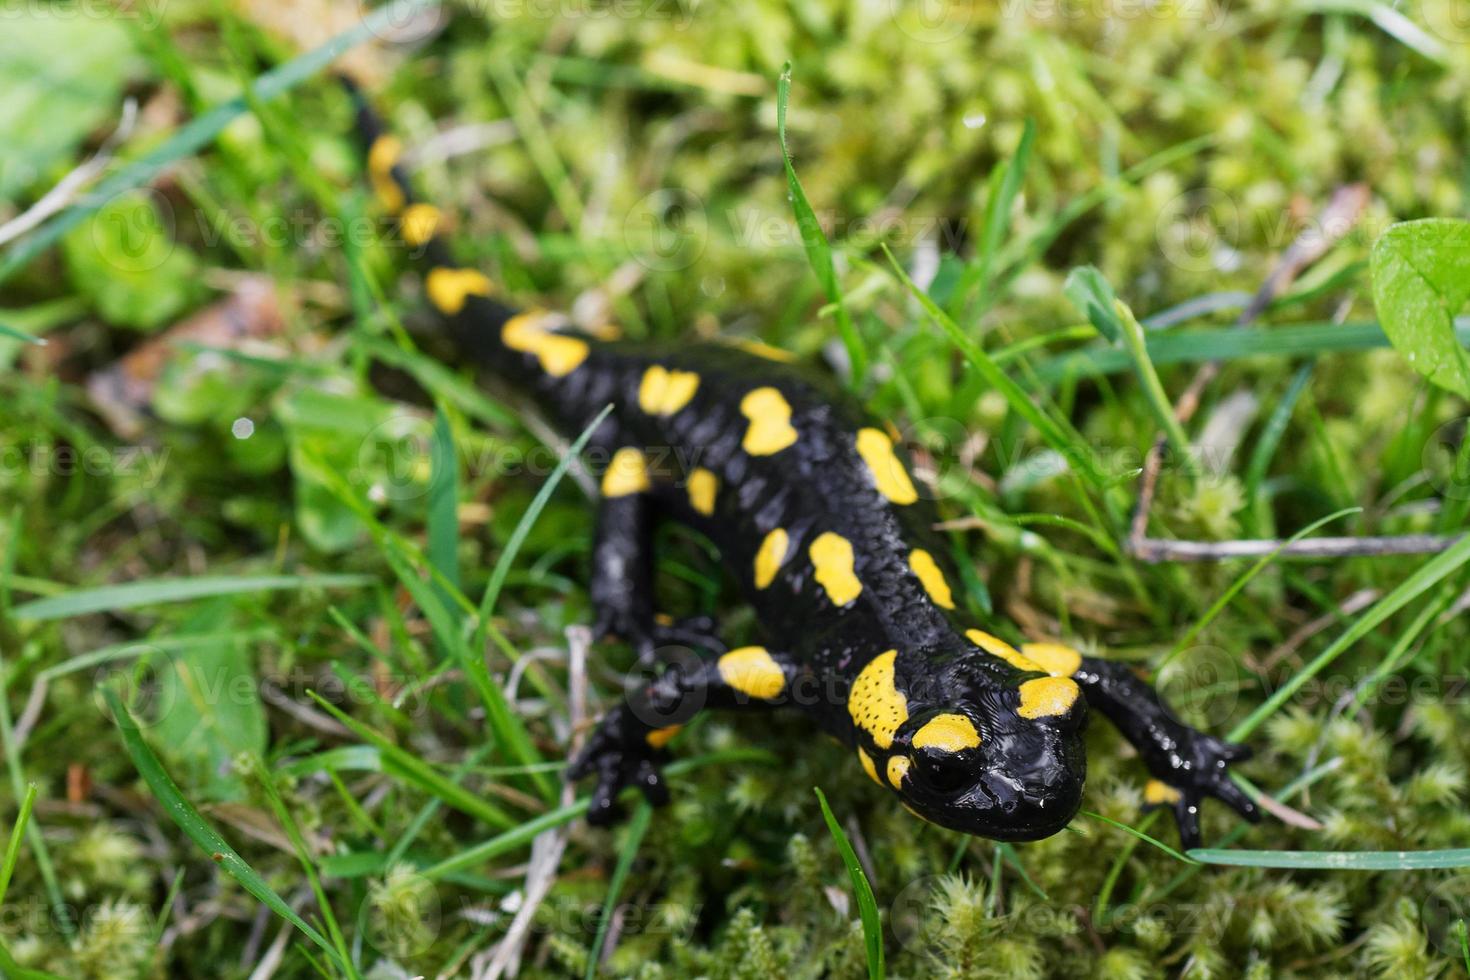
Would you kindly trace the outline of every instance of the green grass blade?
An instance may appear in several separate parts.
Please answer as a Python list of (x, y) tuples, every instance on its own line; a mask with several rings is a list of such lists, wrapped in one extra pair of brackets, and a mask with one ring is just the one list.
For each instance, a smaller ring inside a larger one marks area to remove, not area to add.
[(1309, 681), (1348, 648), (1414, 599), (1461, 568), (1470, 558), (1470, 535), (1466, 535), (1443, 552), (1427, 561), (1407, 579), (1362, 615), (1338, 638), (1309, 663), (1289, 679), (1269, 698), (1228, 734), (1227, 741), (1242, 742), (1263, 722), (1287, 702)]
[(1248, 531), (1259, 536), (1261, 532), (1261, 523), (1257, 516), (1258, 508), (1262, 507), (1261, 491), (1268, 469), (1288, 425), (1296, 404), (1311, 378), (1316, 362), (1312, 360), (1300, 365), (1264, 426), (1254, 446), (1248, 463), (1244, 482), (1245, 518)]
[(1208, 864), (1263, 868), (1362, 871), (1403, 871), (1470, 867), (1470, 848), (1416, 851), (1360, 851), (1354, 852), (1240, 850), (1224, 849), (1194, 849), (1189, 852), (1190, 857), (1201, 863)]
[(47, 341), (44, 339), (0, 323), (0, 337), (16, 340), (29, 344), (40, 346), (46, 345)]
[(358, 343), (367, 354), (386, 365), (404, 371), (428, 391), (434, 392), (437, 397), (474, 419), (500, 428), (513, 428), (520, 424), (516, 416), (489, 397), (475, 385), (441, 363), (415, 351), (405, 350), (378, 337), (358, 337)]
[[(1102, 924), (1107, 923), (1107, 913), (1113, 891), (1124, 868), (1141, 841), (1141, 837), (1131, 836), (1118, 851), (1093, 902), (1093, 921)], [(1144, 815), (1138, 828), (1139, 834), (1147, 835), (1149, 829), (1163, 811), (1156, 809)]]
[[(432, 880), (445, 878), (465, 868), (482, 863), (529, 843), (543, 831), (565, 824), (585, 814), (590, 805), (590, 797), (581, 797), (574, 802), (531, 819), (495, 837), (460, 852), (424, 870), (423, 874)], [(781, 761), (771, 753), (760, 749), (740, 748), (711, 753), (673, 762), (664, 768), (664, 776), (671, 778), (706, 766), (727, 763), (756, 763), (777, 766)]]
[(1061, 208), (1049, 222), (1026, 239), (1008, 244), (999, 257), (1003, 269), (997, 278), (1004, 282), (1012, 280), (1038, 261), (1074, 222), (1116, 196), (1120, 190), (1137, 185), (1149, 176), (1202, 153), (1220, 140), (1218, 134), (1208, 133), (1187, 139), (1156, 153), (1099, 186), (1084, 193)]
[(987, 195), (983, 229), (975, 260), (966, 267), (949, 305), (949, 312), (952, 317), (960, 317), (974, 289), (982, 289), (981, 301), (982, 309), (991, 305), (990, 279), (995, 257), (1010, 227), (1011, 213), (1022, 188), (1036, 132), (1034, 120), (1027, 118), (1021, 138), (1013, 155), (999, 169), (998, 176)]
[(1115, 299), (1113, 305), (1113, 319), (1119, 330), (1123, 348), (1129, 356), (1143, 394), (1156, 423), (1184, 464), (1189, 476), (1198, 475), (1198, 460), (1194, 454), (1189, 440), (1176, 416), (1173, 404), (1166, 395), (1154, 365), (1149, 357), (1145, 332), (1130, 308), (1121, 300)]
[(14, 609), (13, 614), (18, 619), (49, 620), (213, 597), (303, 588), (312, 586), (325, 588), (350, 587), (369, 584), (374, 581), (369, 575), (276, 576), (209, 576), (154, 580), (75, 591), (23, 604)]
[(869, 980), (881, 980), (885, 974), (884, 956), (881, 921), (874, 893), (858, 859), (855, 851), (832, 811), (824, 794), (820, 788), (814, 787), (825, 822), (843, 858), (851, 879), (859, 910), (863, 928), (866, 949)]
[[(43, 834), (35, 823), (27, 821), (24, 832), (59, 930), (68, 939), (75, 937), (76, 927), (71, 906), (67, 904)], [(0, 749), (3, 753), (13, 798), (23, 800), (28, 793), (20, 750), (17, 744), (8, 699), (9, 680), (11, 669), (0, 648)], [(0, 580), (7, 578), (14, 561), (16, 536), (13, 534), (0, 563)], [(11, 528), (19, 527), (13, 518)]]
[[(427, 540), (426, 554), (430, 565), (438, 574), (433, 589), (444, 609), (451, 612), (455, 609), (454, 595), (460, 593), (461, 587), (458, 553), (459, 534), (458, 513), (458, 460), (448, 417), (442, 405), (436, 409), (431, 448), (431, 472), (428, 490), (426, 526)], [(456, 616), (456, 626), (462, 618)]]
[[(1217, 360), (1228, 361), (1257, 356), (1305, 356), (1366, 351), (1391, 346), (1387, 336), (1375, 321), (1361, 321), (1344, 323), (1318, 322), (1268, 327), (1235, 328), (1229, 327), (1147, 332), (1148, 357), (1156, 366)], [(1103, 346), (1067, 353), (1039, 362), (1034, 373), (1042, 383), (1053, 384), (1067, 377), (1090, 377), (1127, 371), (1133, 363), (1126, 351)], [(1461, 344), (1470, 348), (1470, 317), (1456, 320), (1455, 334)]]
[(420, 11), (437, 8), (440, 0), (398, 0), (379, 8), (355, 25), (317, 48), (259, 76), (250, 88), (250, 100), (238, 96), (197, 117), (145, 156), (97, 184), (82, 200), (27, 238), (0, 263), (0, 283), (7, 280), (111, 200), (124, 193), (148, 184), (177, 162), (209, 145), (229, 124), (248, 110), (249, 101), (268, 102), (314, 76), (347, 51), (376, 37)]
[(251, 629), (215, 632), (164, 638), (134, 641), (106, 646), (71, 658), (40, 671), (35, 675), (37, 680), (49, 681), (108, 663), (156, 653), (178, 653), (190, 651), (196, 648), (264, 640), (277, 636), (276, 631), (270, 628)]
[(573, 462), (578, 458), (596, 430), (614, 407), (609, 403), (581, 433), (562, 457), (535, 496), (512, 533), (488, 580), (479, 608), (482, 631), (487, 627), (493, 614), (501, 589), (519, 551), (535, 522)]
[(1450, 60), (1449, 53), (1441, 40), (1421, 27), (1398, 9), (1380, 0), (1310, 0), (1296, 9), (1303, 11), (1352, 13), (1366, 18), (1384, 32), (1420, 55), (1440, 65), (1447, 65)]
[(1230, 587), (1222, 593), (1200, 619), (1179, 639), (1171, 650), (1159, 663), (1159, 667), (1164, 666), (1187, 647), (1228, 605), (1245, 587), (1253, 579), (1279, 556), (1290, 545), (1305, 538), (1318, 529), (1345, 516), (1361, 512), (1362, 508), (1354, 507), (1340, 510), (1326, 516), (1306, 526), (1269, 553), (1263, 556), (1232, 583)]
[(460, 870), (486, 861), (529, 843), (542, 832), (572, 821), (585, 814), (590, 805), (590, 798), (580, 798), (575, 802), (548, 812), (518, 825), (504, 833), (458, 853), (424, 870), (423, 875), (432, 880), (437, 880)]
[(320, 878), (314, 858), (298, 823), (281, 796), (273, 774), (260, 757), (251, 753), (250, 759), (259, 783), (277, 819), (284, 831), (306, 876), (333, 945), (336, 949), (340, 960), (346, 964), (348, 976), (354, 980), (360, 980), (360, 974), (354, 965), (344, 937)]
[[(460, 591), (445, 580), (412, 543), (385, 527), (340, 474), (320, 459), (309, 459), (313, 475), (359, 517), (381, 549), (384, 558), (429, 623), (436, 642), (465, 673), (485, 708), (487, 721), (499, 747), (530, 767), (542, 762), (521, 719), (511, 709), (489, 673), (483, 654), (484, 638), (490, 631), (483, 619), (472, 642), (462, 628), (463, 617), (452, 614), (455, 607), (468, 614), (473, 609)], [(531, 777), (547, 800), (554, 794), (554, 783), (533, 769)], [(426, 582), (417, 569), (426, 564), (430, 580)]]
[(313, 691), (307, 691), (316, 703), (359, 737), (378, 749), (385, 771), (393, 773), (446, 804), (493, 827), (504, 829), (515, 827), (519, 822), (504, 811), (438, 773), (426, 763), (367, 726), (349, 716)]
[(3, 865), (0, 865), (0, 907), (2, 907), (9, 884), (18, 863), (20, 850), (24, 836), (33, 808), (37, 793), (37, 786), (32, 783), (27, 786), (5, 853)]
[(1085, 810), (1081, 810), (1083, 815), (1107, 824), (1125, 832), (1131, 836), (1149, 844), (1179, 861), (1186, 864), (1199, 863), (1191, 857), (1167, 845), (1139, 829), (1134, 828), (1121, 822), (1096, 812)]
[(8, 980), (66, 980), (62, 977), (42, 971), (29, 969), (19, 966), (4, 946), (0, 944), (0, 976), (4, 976)]
[(650, 823), (653, 811), (652, 806), (645, 800), (640, 802), (629, 821), (617, 863), (611, 877), (588, 960), (585, 980), (595, 980), (609, 929), (617, 902)]
[(326, 953), (339, 968), (349, 972), (349, 965), (339, 960), (337, 952), (323, 935), (299, 916), (199, 813), (183, 795), (147, 742), (116, 691), (110, 687), (104, 687), (103, 692), (128, 753), (138, 771), (168, 815), (200, 849), (210, 856), (220, 869), (238, 882), (243, 888), (277, 915), (298, 929)]
[(457, 557), (458, 531), (457, 497), (458, 489), (458, 461), (448, 418), (441, 406), (436, 412), (433, 437), (427, 523), (429, 560), (447, 583), (457, 589), (461, 586)]
[(971, 339), (911, 280), (885, 245), (884, 250), (895, 273), (929, 315), (986, 381), (1003, 395), (1014, 410), (1037, 430), (1050, 447), (1062, 454), (1086, 481), (1097, 491), (1105, 491), (1108, 481), (1098, 468), (1091, 452), (1081, 435), (1060, 423), (1037, 407), (1026, 393)]
[(855, 325), (846, 309), (836, 271), (831, 247), (810, 204), (794, 168), (786, 139), (786, 122), (791, 80), (791, 64), (787, 61), (779, 78), (777, 94), (777, 131), (792, 207), (808, 260), (816, 275), (828, 300), (834, 307), (841, 338), (849, 358), (851, 370), (851, 385), (860, 391), (866, 381), (868, 360), (867, 352)]

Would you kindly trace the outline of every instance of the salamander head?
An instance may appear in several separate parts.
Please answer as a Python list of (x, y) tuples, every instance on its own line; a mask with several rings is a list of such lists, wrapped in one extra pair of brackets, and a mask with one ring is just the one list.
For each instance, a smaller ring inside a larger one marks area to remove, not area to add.
[(1061, 719), (1025, 719), (1007, 705), (963, 702), (915, 715), (895, 739), (887, 766), (894, 790), (911, 810), (928, 821), (956, 830), (999, 840), (1035, 840), (1055, 834), (1069, 822), (1080, 807), (1085, 771), (1085, 756), (1076, 711)]
[[(909, 809), (926, 820), (951, 829), (999, 840), (1034, 840), (1052, 835), (1068, 824), (1080, 806), (1086, 765), (1082, 736), (1086, 705), (1072, 677), (1052, 675), (1034, 662), (1003, 664), (982, 650), (970, 648), (935, 674), (929, 687), (899, 678), (905, 692), (902, 719), (888, 731), (877, 725), (868, 729), (884, 736), (865, 748), (859, 758), (871, 776), (895, 792)], [(854, 716), (861, 729), (865, 718), (858, 712)], [(866, 694), (860, 686), (853, 692), (860, 697)]]

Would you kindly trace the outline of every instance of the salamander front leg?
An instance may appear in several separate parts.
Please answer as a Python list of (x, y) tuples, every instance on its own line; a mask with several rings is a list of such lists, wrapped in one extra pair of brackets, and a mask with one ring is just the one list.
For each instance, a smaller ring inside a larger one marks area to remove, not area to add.
[(1186, 849), (1200, 847), (1199, 809), (1206, 795), (1216, 797), (1252, 823), (1260, 819), (1259, 807), (1231, 780), (1228, 765), (1251, 757), (1248, 747), (1229, 743), (1181, 723), (1163, 703), (1154, 689), (1124, 664), (1078, 655), (1069, 649), (1052, 643), (1023, 646), (1023, 653), (1055, 673), (1058, 668), (1079, 682), (1091, 707), (1103, 713), (1137, 749), (1152, 777), (1145, 796), (1150, 806), (1170, 805), (1176, 818), (1182, 843)]
[(653, 499), (640, 490), (618, 493), (625, 486), (642, 486), (634, 481), (617, 478), (620, 455), (615, 455), (603, 482), (604, 496), (599, 511), (592, 558), (590, 592), (595, 614), (594, 635), (600, 638), (614, 633), (634, 646), (641, 663), (652, 664), (656, 649), (672, 645), (689, 646), (720, 654), (726, 648), (718, 639), (713, 619), (701, 616), (676, 619), (655, 615), (653, 580), (653, 534), (655, 518)]
[[(652, 502), (644, 493), (636, 492), (614, 496), (604, 496), (598, 513), (592, 557), (590, 595), (595, 614), (594, 633), (599, 639), (614, 633), (635, 645), (641, 659), (652, 653), (654, 617), (653, 607)], [(609, 484), (612, 470), (604, 479), (604, 488)]]
[(597, 779), (587, 818), (593, 824), (611, 824), (618, 815), (617, 797), (625, 787), (637, 787), (654, 806), (667, 802), (669, 794), (660, 769), (667, 756), (666, 745), (688, 721), (704, 708), (771, 708), (782, 704), (799, 670), (793, 662), (762, 647), (744, 647), (709, 660), (686, 655), (668, 666), (663, 672), (629, 691), (623, 704), (608, 713), (569, 770), (569, 778), (576, 781), (595, 774)]

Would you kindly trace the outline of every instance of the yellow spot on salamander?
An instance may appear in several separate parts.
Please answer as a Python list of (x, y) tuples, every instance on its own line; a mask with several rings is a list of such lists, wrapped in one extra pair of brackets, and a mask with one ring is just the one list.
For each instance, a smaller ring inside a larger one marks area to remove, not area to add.
[(426, 278), (426, 291), (434, 306), (447, 315), (454, 315), (461, 311), (470, 295), (489, 297), (493, 291), (493, 286), (489, 278), (477, 270), (436, 267), (429, 271)]
[(541, 326), (541, 316), (532, 312), (512, 317), (502, 328), (502, 341), (509, 348), (537, 356), (543, 371), (554, 377), (562, 377), (572, 372), (585, 360), (591, 349), (583, 339), (554, 333)]
[(824, 532), (812, 542), (809, 551), (817, 582), (822, 585), (832, 603), (839, 607), (847, 605), (862, 592), (863, 586), (854, 571), (854, 555), (851, 542), (832, 532)]
[(1027, 681), (1019, 687), (1020, 703), (1018, 714), (1023, 718), (1034, 719), (1065, 714), (1073, 706), (1080, 692), (1077, 683), (1069, 678), (1046, 677)]
[(775, 454), (795, 443), (798, 438), (798, 432), (790, 423), (792, 411), (790, 405), (780, 391), (773, 387), (762, 387), (751, 391), (745, 395), (740, 404), (740, 409), (750, 422), (742, 443), (743, 449), (752, 456), (761, 456)]
[(618, 323), (611, 321), (605, 321), (586, 328), (587, 333), (599, 340), (609, 342), (623, 339), (624, 333), (622, 328)]
[(916, 549), (911, 552), (909, 559), (910, 568), (918, 578), (932, 601), (944, 609), (955, 609), (951, 589), (938, 565), (932, 555), (924, 549)]
[(787, 532), (781, 528), (776, 528), (767, 534), (757, 552), (754, 565), (754, 581), (757, 588), (764, 589), (773, 581), (776, 573), (785, 559), (789, 541)]
[(657, 364), (646, 369), (641, 381), (638, 396), (639, 405), (648, 415), (669, 416), (684, 408), (695, 394), (700, 384), (700, 378), (697, 373), (675, 370), (668, 370)]
[(857, 751), (861, 765), (868, 776), (881, 787), (882, 783), (877, 773), (875, 765), (872, 759), (863, 748), (859, 747)]
[(717, 663), (720, 676), (726, 685), (753, 698), (768, 700), (776, 698), (785, 687), (785, 676), (780, 667), (764, 647), (752, 646), (733, 650), (721, 656)]
[(655, 749), (663, 749), (671, 739), (675, 737), (682, 729), (682, 725), (674, 725), (649, 731), (645, 737), (646, 742)]
[(417, 247), (427, 243), (436, 233), (442, 217), (441, 213), (437, 207), (424, 203), (410, 205), (403, 213), (400, 222), (404, 238), (409, 245)]
[(753, 339), (733, 340), (734, 346), (754, 355), (770, 360), (785, 363), (795, 361), (795, 356), (789, 352)]
[(1077, 650), (1059, 643), (1031, 643), (1023, 645), (1021, 651), (1024, 656), (1038, 665), (1048, 673), (1055, 677), (1072, 677), (1081, 666), (1082, 656)]
[(1146, 784), (1144, 791), (1144, 797), (1145, 803), (1152, 806), (1159, 805), (1171, 805), (1178, 802), (1181, 798), (1180, 792), (1175, 788), (1157, 779), (1150, 779)]
[(602, 479), (601, 490), (603, 497), (616, 498), (648, 491), (651, 486), (648, 474), (646, 460), (642, 451), (631, 447), (618, 449), (614, 454)]
[(856, 448), (867, 467), (880, 494), (892, 502), (902, 505), (913, 504), (918, 498), (918, 494), (905, 468), (895, 453), (892, 439), (884, 432), (875, 428), (862, 428), (856, 435)]
[(964, 715), (955, 713), (947, 713), (938, 715), (926, 723), (914, 733), (911, 744), (915, 749), (933, 748), (948, 752), (955, 752), (977, 747), (980, 743), (979, 735), (970, 719)]
[(895, 733), (908, 717), (906, 697), (895, 687), (894, 670), (897, 650), (889, 650), (866, 664), (856, 678), (849, 693), (848, 710), (854, 725), (868, 733), (878, 747), (885, 749), (890, 747)]
[(687, 481), (687, 490), (691, 506), (696, 512), (707, 517), (713, 515), (719, 486), (719, 479), (713, 472), (704, 468), (697, 468), (689, 474)]
[(1040, 666), (1024, 656), (1012, 646), (996, 637), (978, 629), (966, 630), (966, 636), (981, 649), (993, 656), (1004, 661), (1021, 670), (1043, 672)]
[(908, 772), (911, 764), (908, 757), (900, 755), (894, 755), (889, 758), (886, 769), (888, 779), (893, 788), (897, 790), (902, 788), (902, 779)]
[(406, 201), (403, 190), (393, 176), (392, 169), (400, 160), (403, 148), (401, 142), (397, 137), (384, 134), (375, 140), (368, 153), (368, 173), (375, 195), (385, 210), (395, 215), (404, 208)]

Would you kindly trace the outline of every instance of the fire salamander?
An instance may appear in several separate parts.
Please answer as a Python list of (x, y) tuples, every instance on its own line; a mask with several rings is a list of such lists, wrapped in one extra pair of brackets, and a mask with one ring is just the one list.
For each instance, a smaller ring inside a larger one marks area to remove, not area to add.
[[(826, 379), (766, 346), (686, 343), (675, 346), (603, 340), (563, 329), (551, 313), (512, 308), (482, 272), (456, 264), (442, 236), (442, 212), (415, 200), (400, 162), (401, 146), (358, 97), (358, 129), (368, 153), (368, 173), (381, 204), (396, 217), (405, 243), (428, 258), (425, 291), (462, 353), (530, 393), (568, 434), (582, 431), (609, 405), (614, 407), (591, 438), (607, 465), (602, 475), (590, 587), (598, 635), (618, 634), (647, 658), (668, 644), (707, 652), (668, 665), (606, 716), (570, 769), (571, 778), (596, 777), (588, 820), (612, 822), (621, 790), (635, 786), (656, 804), (669, 798), (660, 769), (670, 738), (700, 708), (798, 709), (846, 746), (871, 781), (921, 818), (954, 830), (1002, 840), (1035, 840), (1059, 832), (1080, 808), (1085, 774), (1083, 728), (1089, 706), (1105, 715), (1135, 747), (1152, 775), (1146, 801), (1172, 807), (1185, 846), (1198, 846), (1201, 800), (1212, 795), (1254, 821), (1258, 808), (1231, 780), (1226, 768), (1249, 752), (1180, 723), (1133, 670), (1056, 643), (1009, 644), (966, 617), (955, 600), (956, 574), (934, 530), (936, 510), (920, 492), (891, 433)], [(708, 620), (661, 618), (653, 607), (653, 525), (665, 517), (692, 525), (715, 542), (757, 613), (767, 644), (728, 649)]]

